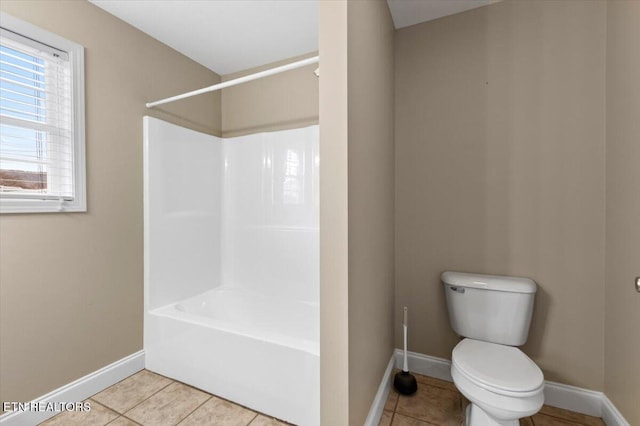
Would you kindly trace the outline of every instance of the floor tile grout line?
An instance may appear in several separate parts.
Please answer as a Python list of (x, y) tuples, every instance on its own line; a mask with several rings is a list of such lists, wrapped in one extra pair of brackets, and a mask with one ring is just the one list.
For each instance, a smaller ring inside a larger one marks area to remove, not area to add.
[[(247, 406), (239, 404), (238, 402), (231, 400), (215, 394), (211, 393), (199, 388), (193, 386), (186, 383), (181, 382), (177, 380), (174, 380), (175, 382), (180, 383), (193, 389), (203, 393), (207, 394), (211, 397), (214, 397), (218, 399), (239, 407), (256, 414), (254, 418), (250, 421), (256, 420), (254, 419), (260, 415), (263, 415), (268, 417), (273, 418), (266, 413), (260, 412), (253, 409)], [(279, 419), (275, 419), (279, 421)]]
[(176, 423), (175, 426), (179, 425), (179, 424), (185, 420), (192, 414), (206, 403), (212, 399), (213, 395), (207, 393), (208, 397), (206, 400), (205, 400), (191, 411), (185, 416)]
[(91, 397), (88, 398), (87, 398), (83, 401), (88, 401), (92, 404), (91, 405), (95, 404), (100, 406), (110, 411), (111, 411), (119, 416), (122, 414), (112, 408), (104, 404), (99, 402), (100, 401), (95, 400)]
[(122, 416), (121, 414), (121, 416), (135, 424), (135, 425), (142, 426), (142, 424), (130, 418), (123, 414)]
[(399, 398), (400, 397), (396, 398), (395, 403), (393, 405), (393, 409), (391, 411), (395, 413), (398, 403), (399, 399)]
[(251, 420), (251, 422), (250, 420), (248, 424), (247, 422), (247, 426), (249, 426), (259, 415), (260, 414), (256, 412), (256, 414)]
[[(121, 416), (121, 414), (115, 410), (95, 400), (90, 397), (83, 400), (86, 401), (90, 401), (91, 405), (95, 404), (100, 406), (107, 410), (116, 414), (116, 417), (109, 421), (103, 426), (105, 426), (114, 421)], [(90, 408), (93, 409), (93, 407)]]
[[(255, 410), (251, 408), (241, 404), (237, 402), (223, 397), (206, 391), (184, 383), (183, 384), (201, 392), (203, 392), (209, 395), (218, 399), (229, 403), (247, 410), (256, 413), (257, 415), (262, 414), (267, 415), (266, 413), (262, 413)], [(179, 383), (183, 383), (178, 381), (177, 381)]]
[(162, 390), (171, 384), (174, 380), (165, 376), (155, 373), (145, 368), (137, 372), (102, 390), (94, 394), (88, 398), (112, 410), (121, 415), (124, 415), (124, 412), (121, 412), (116, 409), (109, 406), (104, 403), (102, 403), (96, 399), (94, 399), (95, 396), (119, 384), (120, 383), (137, 375), (144, 371), (170, 380), (170, 383), (169, 383), (139, 403), (125, 411), (126, 412), (134, 408), (138, 405), (145, 401), (149, 398)]
[(103, 426), (107, 426), (113, 423), (117, 420), (122, 417), (138, 426), (142, 426), (141, 424), (129, 418), (124, 415), (120, 414), (118, 417), (110, 421), (106, 424)]
[(171, 382), (159, 389), (155, 392), (147, 397), (137, 404), (133, 406), (121, 413), (113, 408), (111, 409), (115, 411), (119, 414), (123, 416), (128, 412), (132, 410), (146, 401), (160, 392), (165, 389), (172, 384), (177, 382), (172, 380)]

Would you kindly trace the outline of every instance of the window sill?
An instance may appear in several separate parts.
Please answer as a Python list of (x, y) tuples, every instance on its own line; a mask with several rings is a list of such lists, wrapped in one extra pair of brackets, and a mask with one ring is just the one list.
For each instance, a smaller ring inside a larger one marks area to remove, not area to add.
[(27, 200), (23, 199), (19, 200), (15, 199), (0, 199), (0, 214), (47, 213), (58, 213), (81, 212), (87, 212), (86, 203), (78, 201), (65, 201), (61, 202), (57, 200)]

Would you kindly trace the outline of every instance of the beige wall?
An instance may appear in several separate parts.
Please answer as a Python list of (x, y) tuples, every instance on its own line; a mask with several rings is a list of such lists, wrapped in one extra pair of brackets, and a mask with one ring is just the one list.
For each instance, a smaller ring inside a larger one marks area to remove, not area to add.
[(319, 84), (320, 161), (320, 349), (321, 425), (347, 425), (349, 420), (349, 372), (348, 293), (349, 277), (348, 168), (348, 115), (347, 2), (321, 1), (319, 5), (319, 53), (322, 66)]
[(393, 89), (393, 26), (386, 2), (377, 0), (365, 2), (320, 2), (320, 49), (321, 67), (320, 90), (321, 217), (321, 424), (334, 425), (363, 425), (393, 349), (394, 234)]
[(607, 396), (621, 412), (630, 424), (640, 424), (640, 365), (640, 294), (633, 291), (633, 279), (640, 274), (640, 251), (638, 247), (640, 234), (640, 79), (640, 1), (609, 1), (607, 5), (607, 138), (606, 161), (606, 269), (605, 304), (605, 374), (604, 391)]
[[(222, 90), (222, 136), (230, 137), (259, 132), (279, 130), (302, 127), (318, 123), (318, 79), (313, 72), (319, 64), (313, 64)], [(229, 80), (317, 55), (317, 51), (309, 54), (291, 58), (240, 72), (222, 76), (223, 81)]]
[(2, 11), (46, 29), (85, 46), (87, 183), (88, 213), (1, 215), (0, 221), (0, 401), (28, 401), (130, 354), (142, 349), (143, 242), (142, 189), (142, 116), (147, 114), (198, 130), (214, 134), (220, 134), (220, 96), (206, 95), (150, 110), (143, 103), (219, 82), (217, 75), (85, 1), (4, 1), (0, 3)]
[[(439, 274), (445, 270), (528, 276), (539, 284), (531, 333), (523, 350), (537, 362), (549, 380), (596, 390), (603, 390), (604, 283), (605, 63), (606, 2), (507, 1), (403, 29), (396, 32), (396, 313), (405, 305), (410, 308), (410, 350), (448, 359), (458, 339), (450, 328)], [(396, 333), (396, 346), (401, 346), (401, 333)], [(396, 314), (396, 331), (401, 327)]]
[(349, 308), (349, 425), (363, 425), (394, 348), (394, 119), (394, 27), (387, 4), (382, 0), (348, 2), (348, 142)]

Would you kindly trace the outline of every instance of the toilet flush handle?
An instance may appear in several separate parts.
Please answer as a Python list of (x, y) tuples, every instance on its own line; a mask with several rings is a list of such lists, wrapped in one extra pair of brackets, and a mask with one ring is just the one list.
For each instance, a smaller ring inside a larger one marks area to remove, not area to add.
[(465, 288), (461, 288), (452, 286), (450, 286), (450, 289), (453, 291), (460, 293), (465, 293)]

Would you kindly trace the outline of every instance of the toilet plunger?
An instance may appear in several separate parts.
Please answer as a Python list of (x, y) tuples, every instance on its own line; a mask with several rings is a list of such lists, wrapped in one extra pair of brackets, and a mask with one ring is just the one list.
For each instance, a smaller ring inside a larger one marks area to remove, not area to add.
[(417, 391), (417, 382), (414, 376), (409, 373), (407, 357), (407, 335), (408, 311), (407, 307), (404, 307), (403, 326), (404, 345), (403, 362), (403, 366), (402, 371), (396, 374), (394, 380), (394, 388), (400, 393), (404, 395), (411, 395)]

